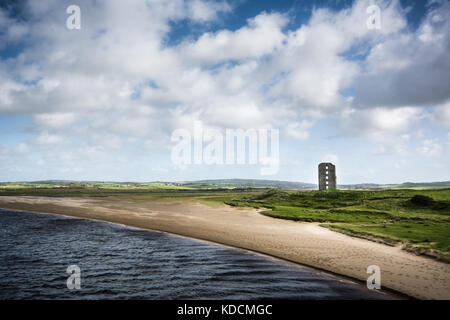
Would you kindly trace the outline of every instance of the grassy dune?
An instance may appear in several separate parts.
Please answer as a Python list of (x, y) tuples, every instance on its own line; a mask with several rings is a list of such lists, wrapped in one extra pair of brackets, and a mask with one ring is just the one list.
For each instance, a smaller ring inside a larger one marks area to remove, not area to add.
[(386, 243), (392, 245), (403, 243), (405, 249), (420, 254), (424, 254), (443, 260), (450, 261), (450, 188), (441, 190), (396, 190), (374, 191), (327, 191), (291, 192), (272, 190), (260, 194), (227, 201), (228, 205), (239, 206), (249, 206), (259, 208), (267, 208), (262, 214), (272, 217), (300, 221), (322, 222), (322, 225), (331, 229), (348, 234)]

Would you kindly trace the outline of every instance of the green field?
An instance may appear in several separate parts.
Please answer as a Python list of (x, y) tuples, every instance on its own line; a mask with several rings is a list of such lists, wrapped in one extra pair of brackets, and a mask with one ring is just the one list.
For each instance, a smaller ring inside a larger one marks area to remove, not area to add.
[(214, 187), (210, 185), (192, 184), (188, 184), (164, 182), (150, 182), (146, 183), (126, 182), (63, 182), (26, 182), (20, 183), (16, 182), (12, 183), (0, 183), (0, 190), (10, 190), (33, 189), (90, 189), (127, 190), (132, 190), (163, 189), (209, 189)]
[(319, 222), (323, 226), (336, 231), (392, 245), (402, 244), (405, 249), (418, 254), (423, 254), (446, 261), (450, 261), (450, 188), (437, 188), (417, 190), (417, 185), (410, 189), (368, 190), (310, 191), (286, 191), (264, 188), (233, 188), (201, 183), (197, 184), (192, 183), (182, 184), (157, 182), (151, 183), (111, 183), (107, 182), (71, 183), (55, 183), (30, 183), (0, 184), (0, 195), (74, 196), (91, 197), (110, 197), (140, 201), (197, 201), (212, 206), (220, 206), (226, 204), (237, 207), (265, 208), (261, 213), (270, 217), (300, 221)]

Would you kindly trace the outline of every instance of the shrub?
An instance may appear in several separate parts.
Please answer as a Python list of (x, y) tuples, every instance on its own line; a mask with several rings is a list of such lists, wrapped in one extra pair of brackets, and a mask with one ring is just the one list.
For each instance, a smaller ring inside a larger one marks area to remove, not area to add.
[(417, 205), (426, 206), (434, 204), (434, 199), (430, 197), (422, 195), (416, 195), (412, 197), (410, 201), (414, 204)]

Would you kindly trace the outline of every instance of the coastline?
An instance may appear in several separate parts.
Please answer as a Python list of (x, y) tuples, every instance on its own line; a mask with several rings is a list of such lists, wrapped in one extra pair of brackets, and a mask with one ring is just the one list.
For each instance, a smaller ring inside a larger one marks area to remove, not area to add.
[(0, 208), (46, 213), (50, 213), (122, 224), (128, 226), (165, 232), (253, 251), (347, 277), (365, 281), (368, 276), (365, 269), (370, 265), (378, 265), (381, 270), (381, 286), (412, 297), (423, 299), (450, 299), (450, 265), (406, 252), (397, 247), (392, 247), (338, 233), (322, 227), (315, 223), (304, 223), (270, 218), (260, 214), (254, 209), (238, 209), (226, 206), (215, 208), (191, 201), (165, 202), (136, 201), (115, 199), (30, 197), (2, 197), (0, 199)]

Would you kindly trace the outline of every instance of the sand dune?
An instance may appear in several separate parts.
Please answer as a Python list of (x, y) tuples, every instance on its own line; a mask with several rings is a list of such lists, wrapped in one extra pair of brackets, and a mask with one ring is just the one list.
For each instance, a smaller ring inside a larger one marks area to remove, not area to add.
[(271, 218), (261, 215), (254, 209), (238, 209), (226, 206), (214, 208), (191, 201), (169, 202), (134, 201), (113, 199), (29, 197), (0, 197), (0, 207), (5, 208), (39, 212), (53, 213), (125, 224), (131, 226), (163, 231), (211, 241), (264, 253), (365, 281), (368, 276), (365, 269), (370, 265), (378, 265), (381, 270), (381, 285), (417, 298), (428, 299), (450, 299), (450, 265), (403, 251), (400, 247), (391, 247), (386, 245), (344, 235), (321, 227), (314, 223), (302, 223)]

